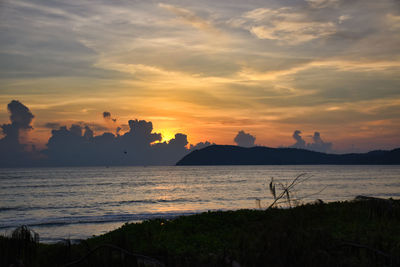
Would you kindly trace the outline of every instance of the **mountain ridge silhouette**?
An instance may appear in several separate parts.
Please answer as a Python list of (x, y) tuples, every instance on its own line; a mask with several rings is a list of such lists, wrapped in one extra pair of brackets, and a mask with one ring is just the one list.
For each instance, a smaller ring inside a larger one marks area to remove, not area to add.
[(318, 165), (322, 164), (343, 165), (395, 165), (400, 164), (400, 147), (389, 151), (383, 150), (376, 150), (365, 153), (330, 154), (303, 149), (291, 148), (273, 148), (261, 146), (257, 146), (249, 148), (229, 145), (212, 145), (202, 149), (193, 151), (184, 157), (175, 164), (179, 166), (184, 165)]

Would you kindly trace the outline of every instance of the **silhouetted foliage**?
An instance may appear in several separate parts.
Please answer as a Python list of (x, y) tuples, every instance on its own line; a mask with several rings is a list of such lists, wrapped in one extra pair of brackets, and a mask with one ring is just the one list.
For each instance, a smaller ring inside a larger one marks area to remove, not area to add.
[(1, 249), (0, 257), (1, 261), (0, 262), (1, 266), (21, 266), (22, 263), (27, 263), (34, 262), (36, 257), (38, 245), (39, 245), (39, 235), (27, 227), (23, 225), (16, 228), (12, 233), (10, 237), (0, 237), (0, 251)]
[[(284, 204), (291, 208), (293, 204), (298, 206), (304, 198), (321, 193), (325, 188), (317, 192), (313, 193), (309, 195), (299, 197), (294, 194), (296, 186), (306, 181), (312, 177), (312, 176), (305, 174), (307, 173), (303, 173), (298, 175), (289, 183), (283, 183), (275, 181), (272, 176), (269, 185), (269, 190), (273, 198), (273, 202), (267, 207), (270, 208), (275, 207), (281, 204)], [(277, 186), (280, 191), (277, 195)]]
[[(156, 219), (138, 223), (126, 224), (115, 231), (74, 244), (63, 243), (38, 245), (35, 256), (22, 258), (17, 256), (19, 250), (11, 237), (0, 237), (0, 257), (2, 266), (8, 266), (16, 259), (22, 259), (25, 266), (63, 266), (73, 263), (77, 264), (69, 266), (129, 266), (136, 266), (151, 266), (149, 262), (139, 261), (130, 255), (149, 257), (168, 266), (329, 266), (400, 266), (400, 201), (358, 197), (355, 201), (345, 202), (309, 204), (289, 209), (245, 210), (208, 212), (190, 216), (183, 216), (172, 220)], [(128, 253), (121, 253), (122, 249)]]

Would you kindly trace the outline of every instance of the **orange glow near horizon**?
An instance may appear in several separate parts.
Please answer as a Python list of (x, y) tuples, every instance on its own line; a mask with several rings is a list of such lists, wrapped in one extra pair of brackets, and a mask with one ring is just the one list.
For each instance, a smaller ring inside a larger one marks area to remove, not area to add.
[[(118, 126), (122, 135), (129, 130), (128, 120), (139, 119), (153, 122), (153, 132), (162, 133), (162, 142), (168, 142), (178, 133), (186, 134), (190, 145), (206, 141), (219, 144), (234, 144), (235, 135), (242, 130), (256, 137), (255, 144), (273, 147), (292, 145), (295, 141), (292, 137), (294, 130), (301, 130), (303, 139), (311, 143), (314, 132), (320, 132), (322, 140), (333, 143), (333, 148), (342, 151), (396, 148), (400, 146), (400, 57), (398, 47), (399, 40), (400, 16), (393, 11), (397, 5), (394, 0), (385, 0), (377, 6), (373, 0), (366, 0), (369, 4), (354, 3), (352, 9), (339, 1), (303, 1), (299, 3), (277, 1), (274, 5), (254, 2), (224, 5), (201, 1), (186, 1), (181, 3), (141, 1), (134, 5), (124, 2), (114, 5), (104, 2), (93, 5), (85, 2), (69, 6), (55, 2), (51, 8), (43, 3), (23, 1), (5, 1), (4, 6), (16, 12), (3, 12), (0, 24), (16, 31), (5, 31), (0, 37), (0, 44), (6, 60), (0, 61), (4, 74), (0, 79), (0, 125), (10, 122), (6, 104), (15, 99), (27, 106), (35, 116), (33, 130), (29, 132), (29, 142), (44, 147), (51, 135), (51, 130), (64, 125), (89, 125), (96, 136), (108, 132), (115, 134)], [(106, 122), (102, 116), (105, 110), (112, 115)]]

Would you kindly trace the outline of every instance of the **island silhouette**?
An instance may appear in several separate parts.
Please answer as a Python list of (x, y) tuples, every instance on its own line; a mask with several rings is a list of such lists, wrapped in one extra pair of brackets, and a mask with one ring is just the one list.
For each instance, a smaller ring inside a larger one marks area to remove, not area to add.
[(212, 145), (205, 148), (193, 151), (177, 162), (176, 165), (303, 165), (312, 164), (355, 165), (381, 165), (400, 164), (400, 148), (388, 151), (380, 150), (371, 151), (367, 153), (335, 154), (330, 154), (312, 151), (304, 149), (290, 148), (274, 148), (258, 146), (249, 148), (229, 145)]

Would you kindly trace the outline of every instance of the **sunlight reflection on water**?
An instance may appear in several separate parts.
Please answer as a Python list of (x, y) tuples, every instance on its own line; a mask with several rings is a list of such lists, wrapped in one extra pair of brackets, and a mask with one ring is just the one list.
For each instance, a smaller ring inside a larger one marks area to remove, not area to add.
[(28, 224), (39, 233), (44, 241), (63, 238), (83, 238), (113, 229), (128, 221), (140, 221), (144, 219), (156, 217), (171, 217), (181, 214), (192, 213), (210, 210), (252, 208), (256, 208), (256, 199), (260, 199), (262, 208), (272, 201), (268, 186), (271, 176), (285, 184), (301, 173), (306, 173), (313, 177), (296, 187), (296, 195), (300, 197), (315, 193), (325, 188), (321, 193), (304, 199), (304, 202), (313, 201), (318, 198), (327, 201), (348, 200), (360, 195), (398, 198), (400, 194), (400, 166), (316, 166), (301, 166), (201, 166), (197, 167), (181, 166), (157, 167), (126, 167), (48, 168), (26, 169), (0, 169), (0, 231), (8, 231), (21, 224)]

